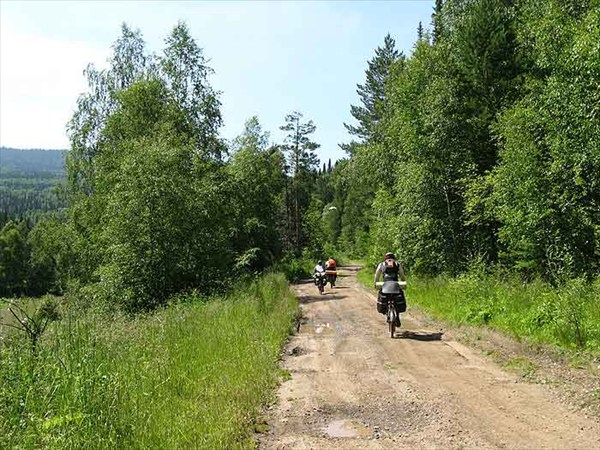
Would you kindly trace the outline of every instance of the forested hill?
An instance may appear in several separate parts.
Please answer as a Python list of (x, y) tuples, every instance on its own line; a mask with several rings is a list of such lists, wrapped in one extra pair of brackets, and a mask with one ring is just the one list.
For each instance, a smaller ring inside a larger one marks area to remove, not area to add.
[(28, 174), (41, 174), (64, 175), (64, 162), (66, 150), (32, 149), (19, 149), (4, 147), (0, 147), (0, 175), (9, 173)]

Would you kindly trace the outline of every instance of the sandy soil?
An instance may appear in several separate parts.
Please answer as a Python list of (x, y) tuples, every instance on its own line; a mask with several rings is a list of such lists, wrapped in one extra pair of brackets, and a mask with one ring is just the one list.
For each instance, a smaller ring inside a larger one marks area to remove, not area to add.
[(280, 386), (277, 405), (273, 407), (268, 418), (270, 430), (258, 438), (260, 448), (269, 449), (476, 448), (541, 449), (600, 449), (600, 421), (570, 408), (546, 385), (529, 383), (516, 374), (503, 371), (493, 360), (445, 335), (430, 322), (424, 327), (424, 322), (409, 312), (402, 314), (402, 327), (394, 339), (390, 338), (384, 317), (376, 312), (375, 297), (359, 286), (356, 277), (357, 267), (343, 267), (335, 289), (327, 288), (326, 295), (320, 295), (313, 284), (307, 283), (296, 286), (304, 316), (298, 332), (289, 343), (282, 364), (292, 377)]

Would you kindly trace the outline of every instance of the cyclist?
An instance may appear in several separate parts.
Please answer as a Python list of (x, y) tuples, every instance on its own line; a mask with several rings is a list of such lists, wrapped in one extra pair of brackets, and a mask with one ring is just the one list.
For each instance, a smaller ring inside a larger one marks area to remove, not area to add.
[[(319, 260), (313, 270), (313, 277), (315, 285), (319, 286), (322, 278), (324, 280), (325, 274), (325, 270), (323, 266), (323, 261)], [(324, 281), (323, 286), (327, 283)], [(320, 290), (321, 292), (321, 288), (320, 286)]]
[(330, 256), (326, 264), (326, 269), (335, 271), (336, 269), (336, 262), (333, 257)]
[(328, 279), (331, 284), (332, 288), (333, 286), (334, 288), (337, 277), (337, 272), (336, 261), (330, 256), (326, 264), (326, 272)]
[(323, 266), (323, 261), (321, 260), (319, 260), (313, 271), (313, 274), (325, 272), (325, 270)]
[[(387, 252), (384, 257), (384, 261), (379, 264), (375, 273), (375, 284), (379, 281), (380, 276), (383, 276), (383, 281), (406, 281), (405, 273), (400, 263), (395, 259), (395, 255), (391, 252)], [(384, 314), (388, 313), (383, 308), (379, 306), (385, 304), (381, 296), (382, 294), (380, 289), (378, 296), (378, 312)], [(404, 292), (400, 288), (400, 292), (396, 300), (396, 307), (399, 308), (399, 305), (405, 302)], [(400, 326), (400, 319), (398, 314), (396, 326)]]

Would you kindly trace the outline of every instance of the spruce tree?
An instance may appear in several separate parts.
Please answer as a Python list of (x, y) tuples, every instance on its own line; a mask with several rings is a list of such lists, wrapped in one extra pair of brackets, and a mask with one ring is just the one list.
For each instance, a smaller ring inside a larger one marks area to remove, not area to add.
[(433, 42), (434, 44), (438, 43), (440, 38), (443, 31), (442, 13), (443, 5), (443, 0), (436, 0), (435, 2), (434, 13), (432, 14), (433, 34)]

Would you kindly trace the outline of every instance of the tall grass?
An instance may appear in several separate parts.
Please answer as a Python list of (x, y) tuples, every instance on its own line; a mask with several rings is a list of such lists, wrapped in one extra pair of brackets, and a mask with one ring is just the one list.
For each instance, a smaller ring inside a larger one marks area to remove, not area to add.
[(262, 407), (274, 398), (274, 388), (280, 376), (277, 364), (282, 343), (288, 335), (296, 309), (296, 301), (289, 290), (285, 276), (270, 274), (226, 297), (207, 301), (191, 296), (155, 314), (137, 318), (113, 317), (108, 321), (104, 316), (91, 313), (79, 317), (68, 316), (56, 324), (43, 340), (37, 356), (32, 356), (25, 341), (14, 337), (0, 344), (0, 448), (246, 448), (252, 445), (253, 422)]
[[(434, 317), (448, 321), (454, 324), (467, 324), (487, 326), (519, 339), (524, 338), (533, 343), (548, 344), (563, 348), (591, 351), (595, 354), (600, 354), (600, 279), (591, 284), (579, 279), (571, 280), (562, 286), (557, 288), (540, 281), (525, 284), (514, 278), (477, 273), (469, 273), (456, 278), (447, 278), (441, 277), (430, 279), (409, 278), (407, 293), (407, 304), (420, 306)], [(373, 271), (364, 269), (358, 276), (365, 286), (372, 286)]]

